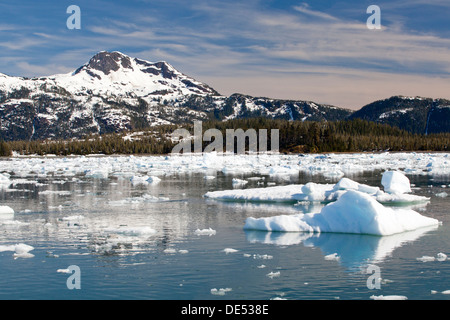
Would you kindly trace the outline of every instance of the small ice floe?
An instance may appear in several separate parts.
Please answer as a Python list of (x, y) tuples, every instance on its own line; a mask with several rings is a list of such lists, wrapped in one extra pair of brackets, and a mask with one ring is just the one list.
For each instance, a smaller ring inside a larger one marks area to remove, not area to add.
[(218, 288), (214, 288), (210, 290), (211, 294), (215, 295), (224, 296), (227, 292), (231, 292), (232, 290), (232, 288), (224, 288), (216, 289)]
[(29, 252), (35, 249), (31, 246), (26, 244), (20, 243), (21, 244), (9, 245), (0, 245), (0, 252), (9, 251), (10, 251), (14, 252), (13, 256), (15, 259), (20, 258), (31, 258), (35, 256)]
[(213, 180), (217, 178), (215, 176), (207, 175), (202, 178), (205, 180)]
[(235, 253), (239, 251), (239, 250), (231, 248), (225, 248), (224, 250), (223, 248), (223, 252), (227, 253), (225, 254)]
[(273, 272), (273, 271), (269, 273), (266, 275), (266, 276), (272, 279), (276, 277), (279, 277), (281, 273), (280, 272), (280, 271)]
[(371, 298), (369, 299), (376, 300), (406, 300), (409, 299), (405, 296), (399, 295), (385, 295), (387, 296), (381, 295), (377, 296), (373, 295), (369, 297)]
[(436, 197), (444, 198), (448, 196), (448, 193), (444, 192), (439, 193), (435, 194)]
[(331, 253), (333, 254), (326, 255), (324, 258), (325, 260), (334, 261), (339, 261), (340, 259), (340, 258), (337, 253)]
[(216, 234), (216, 230), (212, 229), (213, 228), (210, 228), (206, 229), (197, 229), (194, 233), (197, 235), (201, 236), (205, 235), (207, 236), (211, 236)]
[(62, 273), (69, 274), (73, 272), (69, 269), (57, 269), (57, 273)]

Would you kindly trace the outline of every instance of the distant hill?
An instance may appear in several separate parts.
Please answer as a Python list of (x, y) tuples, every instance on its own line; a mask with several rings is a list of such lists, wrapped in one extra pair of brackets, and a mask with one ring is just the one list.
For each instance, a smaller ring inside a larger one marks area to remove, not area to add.
[(357, 118), (398, 127), (413, 133), (423, 134), (432, 133), (450, 132), (450, 100), (415, 97), (395, 96), (388, 99), (376, 101), (363, 107), (349, 116), (349, 119), (355, 119)]

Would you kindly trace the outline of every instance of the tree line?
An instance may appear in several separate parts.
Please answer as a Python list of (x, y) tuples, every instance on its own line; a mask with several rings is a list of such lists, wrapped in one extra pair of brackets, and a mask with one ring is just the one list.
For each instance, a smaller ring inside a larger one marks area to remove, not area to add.
[[(360, 119), (326, 122), (276, 120), (264, 118), (252, 118), (223, 121), (207, 121), (202, 123), (203, 132), (212, 128), (219, 129), (225, 137), (226, 129), (255, 129), (258, 133), (258, 129), (265, 129), (269, 132), (273, 129), (279, 129), (279, 144), (280, 152), (288, 153), (363, 152), (394, 151), (449, 151), (450, 139), (450, 133), (431, 134), (431, 135), (414, 134), (399, 128)], [(10, 141), (0, 141), (0, 156), (10, 156), (14, 152), (24, 155), (40, 155), (53, 154), (62, 156), (73, 155), (104, 154), (108, 155), (117, 154), (169, 154), (177, 142), (172, 142), (171, 133), (182, 126), (193, 134), (193, 124), (188, 124), (184, 126), (164, 125), (151, 128), (135, 134), (134, 138), (129, 138), (133, 132), (97, 135), (91, 135), (82, 140)], [(205, 147), (211, 142), (204, 142)]]

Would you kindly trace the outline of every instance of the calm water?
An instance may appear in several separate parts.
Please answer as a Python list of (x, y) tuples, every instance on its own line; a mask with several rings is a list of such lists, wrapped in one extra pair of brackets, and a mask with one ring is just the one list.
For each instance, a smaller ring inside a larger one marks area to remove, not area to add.
[[(13, 222), (0, 222), (0, 246), (22, 243), (35, 247), (30, 258), (14, 258), (12, 251), (0, 252), (0, 299), (264, 299), (282, 298), (290, 300), (309, 299), (369, 299), (373, 295), (402, 295), (412, 299), (450, 299), (443, 291), (450, 290), (450, 260), (424, 262), (416, 259), (425, 256), (435, 256), (441, 252), (450, 256), (450, 221), (449, 214), (450, 196), (437, 198), (436, 194), (446, 191), (450, 194), (450, 177), (409, 176), (415, 186), (414, 193), (431, 197), (431, 201), (427, 206), (414, 208), (425, 215), (435, 217), (444, 223), (439, 227), (386, 237), (340, 234), (325, 234), (317, 235), (290, 233), (245, 232), (243, 226), (246, 218), (267, 216), (320, 210), (320, 206), (312, 207), (211, 201), (201, 197), (209, 190), (231, 189), (231, 176), (219, 173), (214, 180), (205, 180), (203, 174), (177, 175), (162, 178), (160, 184), (133, 186), (126, 177), (99, 178), (48, 176), (29, 176), (6, 189), (0, 190), (1, 204), (11, 206), (16, 212)], [(246, 187), (264, 187), (269, 180), (281, 184), (314, 182), (335, 183), (318, 176), (297, 176), (279, 180), (266, 177), (263, 185), (252, 180)], [(81, 290), (69, 290), (65, 283), (70, 274), (56, 271), (76, 264), (81, 270)], [(381, 289), (371, 290), (367, 289), (367, 264), (373, 264), (381, 268)], [(349, 177), (358, 182), (379, 186), (381, 178), (380, 171)], [(215, 229), (215, 234), (197, 235), (196, 230)], [(339, 260), (324, 257), (337, 252)]]

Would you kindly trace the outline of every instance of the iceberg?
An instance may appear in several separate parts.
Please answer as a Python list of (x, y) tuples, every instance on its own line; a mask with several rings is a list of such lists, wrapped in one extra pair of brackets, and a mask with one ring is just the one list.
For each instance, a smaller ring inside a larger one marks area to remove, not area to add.
[(382, 236), (395, 234), (413, 230), (424, 227), (439, 225), (439, 221), (433, 218), (426, 217), (413, 210), (403, 209), (394, 209), (386, 207), (369, 195), (360, 191), (348, 190), (335, 202), (328, 204), (318, 213), (313, 213), (293, 215), (284, 215), (271, 217), (257, 218), (250, 217), (246, 219), (244, 230), (254, 230), (288, 232), (317, 232), (365, 234)]
[(409, 179), (402, 173), (398, 171), (387, 171), (383, 173), (381, 182), (384, 188), (385, 192), (393, 194), (402, 194), (411, 192), (410, 183)]
[(381, 203), (413, 203), (428, 202), (431, 198), (404, 193), (411, 192), (409, 179), (400, 172), (384, 172), (382, 180), (389, 192), (385, 192), (379, 189), (381, 188), (359, 183), (348, 178), (342, 178), (335, 184), (321, 184), (310, 182), (304, 185), (296, 185), (274, 186), (263, 188), (250, 188), (242, 190), (224, 190), (207, 192), (204, 197), (217, 200), (240, 201), (269, 202), (297, 202), (302, 201), (326, 203), (336, 201), (342, 195), (349, 190), (358, 191), (367, 194), (371, 196)]

